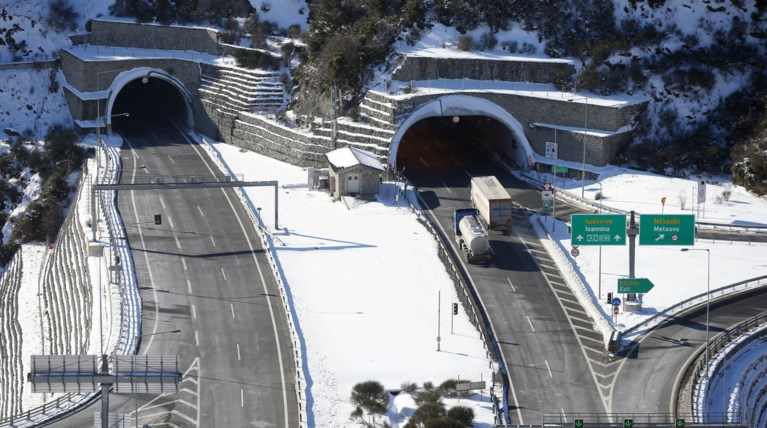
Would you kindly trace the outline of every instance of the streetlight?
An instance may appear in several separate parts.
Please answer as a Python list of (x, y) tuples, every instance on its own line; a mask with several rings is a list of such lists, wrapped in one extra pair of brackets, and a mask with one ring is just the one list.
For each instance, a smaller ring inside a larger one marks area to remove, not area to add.
[[(585, 103), (584, 125), (583, 130), (582, 153), (582, 178), (581, 176), (582, 188), (581, 197), (584, 198), (585, 192), (585, 170), (586, 148), (586, 137), (587, 133), (586, 131), (587, 127), (588, 113), (588, 98), (584, 97)], [(569, 99), (566, 101), (571, 102), (575, 101), (575, 99)]]
[(706, 251), (707, 255), (707, 291), (706, 314), (706, 351), (705, 355), (706, 369), (707, 377), (708, 375), (709, 351), (709, 321), (710, 299), (710, 249), (701, 249), (683, 248), (679, 251), (685, 252), (690, 251)]
[[(598, 291), (599, 294), (598, 299), (601, 299), (601, 282), (602, 260), (602, 245), (599, 245), (599, 268)], [(599, 208), (600, 215), (603, 211), (603, 204), (602, 199), (603, 197), (602, 184), (598, 182), (596, 183), (600, 189), (599, 197), (600, 205), (600, 210)]]

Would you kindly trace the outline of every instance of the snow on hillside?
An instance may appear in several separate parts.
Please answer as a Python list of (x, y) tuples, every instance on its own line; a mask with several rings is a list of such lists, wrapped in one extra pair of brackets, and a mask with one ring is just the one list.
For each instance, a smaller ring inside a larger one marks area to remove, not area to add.
[(72, 120), (64, 98), (61, 86), (55, 83), (52, 87), (51, 72), (56, 82), (64, 82), (62, 71), (51, 69), (33, 70), (27, 69), (22, 72), (15, 70), (0, 71), (0, 127), (0, 138), (7, 138), (7, 134), (2, 132), (7, 128), (38, 140), (43, 138), (47, 129), (54, 124), (60, 123), (71, 126)]

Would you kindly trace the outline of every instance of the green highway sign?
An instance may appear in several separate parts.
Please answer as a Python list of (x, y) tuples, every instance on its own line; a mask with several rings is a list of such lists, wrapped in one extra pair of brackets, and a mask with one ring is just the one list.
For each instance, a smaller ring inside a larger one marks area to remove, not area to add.
[(685, 419), (681, 418), (677, 418), (675, 422), (675, 426), (678, 428), (684, 428), (685, 426)]
[(627, 293), (646, 293), (650, 291), (654, 286), (654, 285), (649, 279), (645, 278), (626, 278), (624, 279), (618, 279), (618, 293), (626, 294)]
[(626, 241), (626, 216), (613, 214), (575, 214), (571, 216), (571, 245), (625, 245)]
[(574, 422), (574, 428), (583, 428), (584, 426), (583, 420), (581, 419), (575, 419)]
[(567, 166), (552, 166), (552, 171), (554, 174), (561, 173), (567, 173), (569, 169), (568, 168)]
[(639, 233), (639, 245), (694, 245), (695, 231), (695, 216), (691, 214), (671, 214), (667, 215), (649, 214), (644, 214), (640, 216)]

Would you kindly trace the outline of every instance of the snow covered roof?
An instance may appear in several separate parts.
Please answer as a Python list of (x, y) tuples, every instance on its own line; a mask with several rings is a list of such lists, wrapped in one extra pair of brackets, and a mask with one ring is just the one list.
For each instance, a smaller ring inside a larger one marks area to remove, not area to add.
[(359, 165), (364, 165), (382, 171), (385, 169), (375, 154), (361, 150), (357, 148), (347, 146), (327, 153), (326, 157), (334, 170), (340, 170)]

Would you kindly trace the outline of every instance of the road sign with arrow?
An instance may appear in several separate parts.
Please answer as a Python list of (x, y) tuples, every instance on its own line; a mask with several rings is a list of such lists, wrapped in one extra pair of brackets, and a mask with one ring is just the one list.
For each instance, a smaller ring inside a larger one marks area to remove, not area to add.
[(639, 245), (694, 245), (695, 229), (695, 216), (690, 214), (671, 214), (667, 215), (649, 214), (643, 214), (640, 218)]
[(646, 293), (650, 291), (654, 286), (654, 285), (649, 279), (645, 278), (624, 278), (622, 279), (618, 279), (618, 293)]
[(625, 245), (626, 241), (626, 216), (613, 214), (574, 214), (571, 218), (571, 245)]

